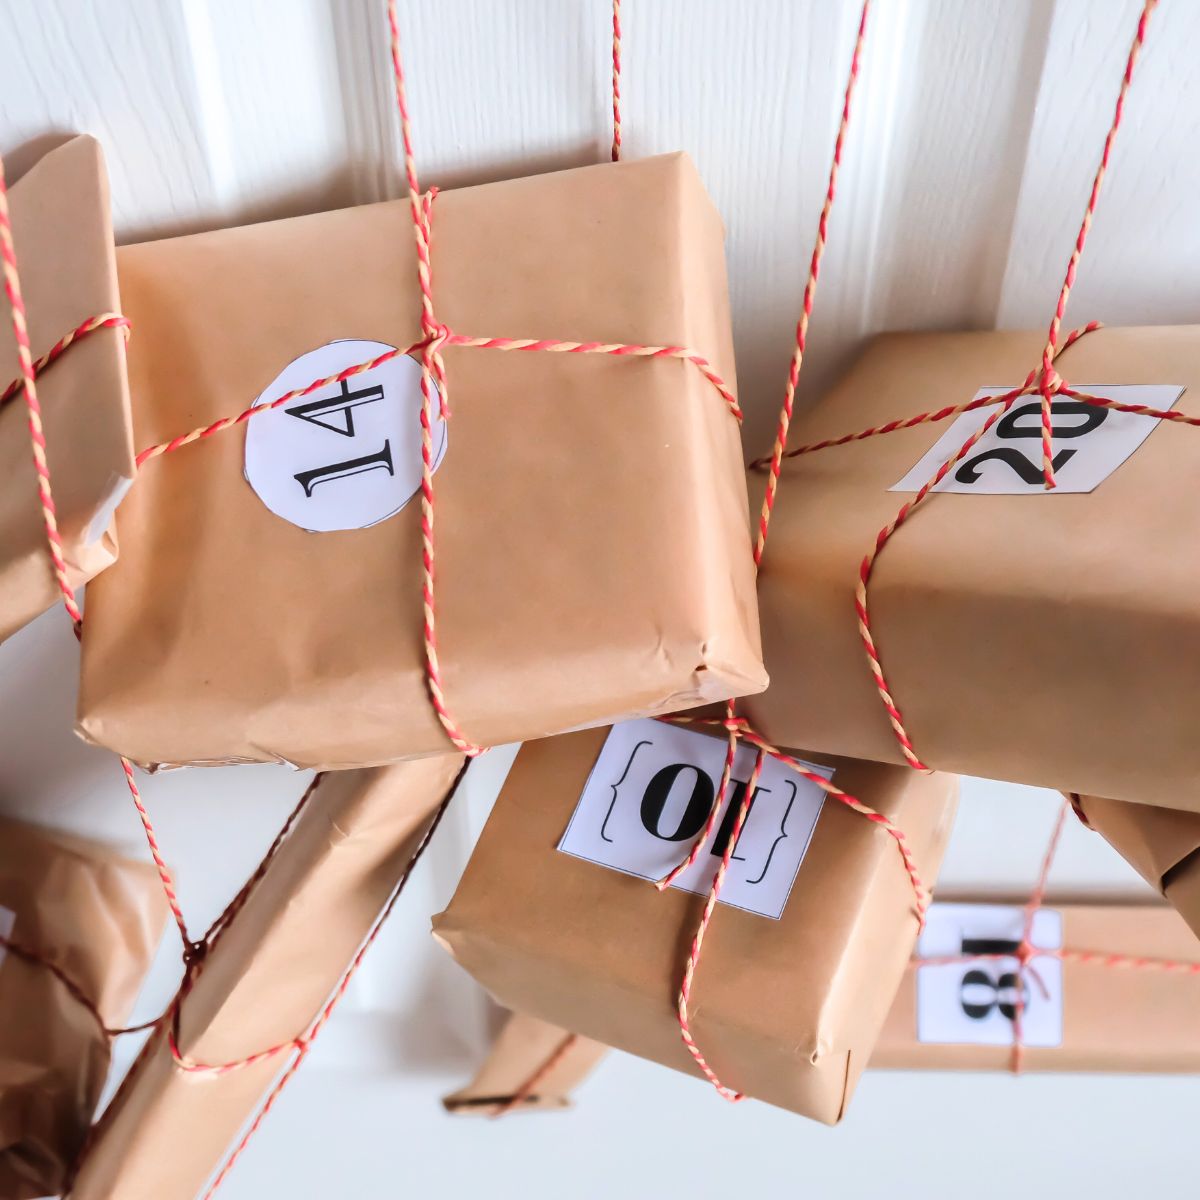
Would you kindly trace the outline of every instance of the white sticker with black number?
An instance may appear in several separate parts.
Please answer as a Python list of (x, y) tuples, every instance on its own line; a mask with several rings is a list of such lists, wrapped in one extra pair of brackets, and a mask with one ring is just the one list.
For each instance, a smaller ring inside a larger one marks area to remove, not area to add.
[(1053, 1047), (1061, 1044), (1063, 1025), (1063, 984), (1061, 959), (1036, 952), (1062, 950), (1063, 941), (1061, 913), (1045, 908), (1036, 911), (1029, 939), (1033, 952), (1023, 972), (1018, 972), (1017, 952), (1027, 923), (1027, 911), (1019, 906), (975, 904), (934, 903), (930, 908), (917, 951), (917, 1036), (919, 1042), (1009, 1046), (1014, 1042), (1014, 1024), (1020, 996), (1021, 1043), (1031, 1047)]
[[(15, 913), (7, 908), (0, 906), (0, 938), (6, 938), (11, 937), (15, 922)], [(6, 956), (6, 947), (0, 943), (0, 964), (2, 964)]]
[[(248, 420), (245, 449), (245, 477), (265, 505), (275, 514), (305, 530), (320, 532), (363, 528), (379, 523), (401, 510), (419, 490), (422, 473), (421, 398), (421, 366), (415, 358), (376, 341), (340, 339), (295, 358), (253, 403), (260, 408), (297, 389), (393, 351), (393, 357), (372, 369), (314, 391)], [(431, 431), (434, 470), (446, 452), (447, 430), (438, 410), (435, 386)]]
[[(594, 863), (649, 880), (659, 880), (686, 857), (710, 815), (724, 766), (728, 741), (659, 721), (634, 719), (611, 729), (558, 849)], [(767, 756), (743, 828), (732, 853), (720, 901), (772, 919), (780, 918), (816, 824), (825, 794), (818, 784)], [(754, 750), (741, 743), (734, 761), (732, 782), (713, 834), (692, 866), (676, 879), (674, 886), (706, 895), (730, 840), (755, 758)], [(830, 768), (805, 764), (806, 768), (827, 781), (834, 775)]]
[[(1044, 487), (1042, 468), (1041, 398), (1028, 395), (1015, 403), (936, 487), (935, 491), (995, 495), (1087, 493), (1096, 488), (1137, 450), (1162, 419), (1092, 405), (1060, 396), (1052, 401), (1053, 463), (1057, 487), (1050, 493)], [(930, 449), (890, 491), (912, 493), (921, 489), (988, 419), (998, 407), (988, 405), (958, 416)], [(1175, 385), (1076, 385), (1075, 390), (1127, 404), (1169, 411), (1185, 390)], [(1004, 394), (1009, 388), (987, 387), (976, 393), (974, 400)]]

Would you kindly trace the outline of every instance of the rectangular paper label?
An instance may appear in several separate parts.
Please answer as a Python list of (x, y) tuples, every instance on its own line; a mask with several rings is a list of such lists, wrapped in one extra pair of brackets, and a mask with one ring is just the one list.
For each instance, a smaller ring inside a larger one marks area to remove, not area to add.
[[(15, 912), (0, 905), (0, 937), (6, 938), (11, 937), (15, 922)], [(0, 943), (0, 964), (2, 964), (7, 954), (6, 947)]]
[[(1088, 405), (1062, 396), (1052, 402), (1053, 445), (1056, 487), (1051, 494), (1091, 492), (1136, 451), (1162, 419)], [(1042, 477), (1041, 399), (1037, 395), (1019, 399), (937, 486), (935, 491), (994, 495), (1047, 494)], [(959, 415), (930, 449), (890, 491), (915, 492), (925, 486), (943, 464), (983, 426), (998, 406), (986, 406)], [(1185, 388), (1174, 385), (1077, 385), (1076, 390), (1119, 402), (1167, 410), (1175, 405)], [(985, 387), (973, 399), (1004, 394), (1012, 388)]]
[[(919, 959), (944, 958), (957, 960), (917, 967), (917, 1037), (919, 1042), (1008, 1046), (1014, 1042), (1013, 1022), (1018, 983), (1016, 957), (1004, 953), (1018, 949), (1028, 915), (1021, 906), (937, 903), (931, 905), (917, 951)], [(1063, 1024), (1063, 988), (1061, 960), (1034, 952), (1025, 968), (1022, 993), (1021, 1042), (1029, 1047), (1053, 1047), (1061, 1045)], [(1034, 950), (1061, 950), (1063, 941), (1061, 913), (1048, 909), (1036, 911), (1029, 940)]]
[[(632, 720), (612, 727), (558, 849), (577, 857), (648, 880), (659, 880), (686, 857), (709, 817), (728, 751), (726, 740), (654, 720)], [(719, 901), (775, 920), (780, 917), (812, 835), (825, 795), (820, 786), (773, 758), (766, 757), (743, 830), (735, 846)], [(738, 746), (731, 783), (715, 831), (694, 864), (672, 885), (701, 895), (708, 892), (725, 849), (753, 767), (756, 751), (743, 744)], [(805, 764), (813, 773), (828, 781), (834, 773), (830, 768)]]

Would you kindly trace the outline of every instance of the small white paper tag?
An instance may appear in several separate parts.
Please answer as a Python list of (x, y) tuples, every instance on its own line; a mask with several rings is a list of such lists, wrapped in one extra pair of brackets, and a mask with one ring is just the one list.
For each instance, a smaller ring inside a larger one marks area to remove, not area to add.
[[(687, 856), (708, 819), (724, 767), (728, 742), (667, 723), (644, 719), (620, 723), (611, 729), (558, 849), (600, 865), (650, 880), (659, 880)], [(775, 920), (781, 916), (820, 813), (825, 793), (819, 786), (771, 757), (766, 757), (743, 829), (732, 855), (719, 901)], [(754, 750), (743, 744), (738, 747), (731, 783), (714, 833), (695, 862), (673, 885), (698, 894), (707, 894), (727, 846), (755, 759)], [(830, 768), (805, 764), (813, 773), (829, 781), (834, 773)]]
[[(1013, 1022), (1018, 994), (1017, 958), (1004, 952), (1016, 950), (1023, 934), (1027, 914), (1021, 906), (939, 903), (931, 905), (917, 951), (919, 959), (950, 958), (961, 960), (917, 967), (917, 1037), (919, 1042), (1009, 1046), (1014, 1042)], [(1058, 958), (1034, 953), (1022, 974), (1021, 1044), (1032, 1047), (1053, 1047), (1062, 1044), (1063, 996), (1062, 963)], [(1035, 950), (1062, 950), (1062, 914), (1045, 908), (1036, 911), (1029, 940)]]
[[(0, 937), (5, 938), (11, 937), (15, 922), (15, 912), (0, 905)], [(0, 964), (2, 964), (7, 955), (7, 948), (0, 943)]]
[[(246, 426), (245, 479), (273, 513), (304, 529), (319, 532), (363, 528), (379, 523), (401, 510), (418, 491), (422, 474), (420, 365), (411, 355), (399, 354), (379, 366), (250, 418)], [(269, 404), (285, 394), (387, 352), (392, 347), (370, 340), (339, 340), (309, 352), (291, 362), (254, 402), (254, 408)], [(447, 429), (437, 410), (436, 392), (432, 429), (435, 471), (446, 451)]]
[[(1057, 487), (1050, 493), (1045, 490), (1042, 476), (1041, 399), (1036, 395), (1022, 398), (995, 424), (937, 486), (935, 491), (995, 495), (1078, 493), (1091, 492), (1136, 451), (1162, 419), (1093, 406), (1065, 397), (1055, 397), (1052, 404), (1054, 464)], [(930, 449), (890, 491), (915, 492), (925, 486), (943, 464), (996, 412), (996, 406), (986, 406), (959, 415)], [(1167, 410), (1173, 407), (1185, 389), (1178, 385), (1077, 385), (1076, 390), (1119, 402)], [(1012, 388), (986, 387), (977, 392), (974, 399), (1004, 394)]]

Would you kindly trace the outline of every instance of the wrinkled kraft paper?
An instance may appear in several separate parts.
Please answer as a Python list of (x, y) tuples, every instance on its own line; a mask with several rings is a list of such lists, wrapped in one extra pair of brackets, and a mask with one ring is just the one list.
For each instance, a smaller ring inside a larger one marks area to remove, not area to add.
[(1088, 821), (1150, 885), (1160, 891), (1196, 934), (1200, 937), (1200, 815), (1170, 811), (1166, 809), (1091, 796), (1079, 796), (1079, 804)]
[[(693, 365), (676, 361), (455, 348), (445, 352), (452, 408), (447, 453), (437, 473), (437, 636), (448, 704), (469, 738), (492, 745), (755, 691), (764, 685), (739, 433), (724, 401)], [(419, 504), (366, 529), (311, 534), (271, 513), (243, 478), (244, 425), (148, 464), (120, 515), (122, 562), (89, 592), (80, 705), (82, 735), (145, 764), (280, 760), (299, 765), (359, 766), (449, 750), (424, 681)], [(434, 204), (432, 260), (438, 313), (455, 331), (472, 334), (685, 345), (700, 349), (727, 380), (733, 372), (721, 223), (688, 159), (676, 154), (442, 193)], [(405, 347), (421, 336), (413, 238), (406, 200), (124, 248), (118, 259), (126, 305), (138, 328), (130, 359), (139, 447), (248, 406), (290, 359), (337, 338), (367, 338)]]
[[(676, 1069), (699, 1074), (680, 1038), (675, 1007), (681, 974), (705, 898), (673, 888), (660, 894), (652, 884), (556, 850), (606, 735), (598, 729), (523, 746), (451, 904), (434, 922), (435, 934), (461, 964), (503, 1004)], [(826, 802), (780, 921), (718, 905), (694, 984), (692, 1028), (697, 1042), (722, 1081), (750, 1095), (831, 1124), (841, 1119), (917, 937), (913, 889), (893, 839), (866, 819), (831, 799)], [(835, 767), (834, 784), (887, 815), (905, 831), (924, 880), (935, 878), (956, 807), (958, 780), (877, 764), (817, 759)]]
[[(444, 1098), (443, 1105), (451, 1114), (470, 1116), (498, 1116), (507, 1110), (512, 1113), (566, 1109), (572, 1105), (572, 1094), (606, 1054), (607, 1047), (525, 1014), (512, 1012), (507, 1018), (487, 1058), (469, 1084)], [(536, 1076), (536, 1085), (509, 1108), (510, 1101)]]
[[(1162, 422), (1136, 452), (1090, 494), (984, 495), (935, 494), (904, 524), (879, 558), (869, 592), (871, 620), (888, 682), (921, 761), (938, 769), (1200, 811), (1200, 742), (1194, 731), (1196, 665), (1200, 660), (1200, 559), (1183, 549), (1189, 531), (1200, 525), (1200, 492), (1189, 483), (1200, 464), (1200, 429)], [(943, 433), (943, 424), (927, 424), (788, 460), (759, 584), (765, 658), (774, 683), (769, 693), (744, 705), (756, 725), (776, 744), (817, 745), (832, 753), (892, 762), (903, 761), (868, 667), (855, 614), (855, 587), (864, 554), (911, 493), (888, 492)], [(792, 430), (796, 447), (970, 399), (981, 386), (1019, 384), (1039, 361), (1044, 334), (990, 333), (885, 335), (872, 343), (840, 386)], [(1098, 330), (1085, 336), (1058, 359), (1059, 370), (1075, 383), (1103, 394), (1103, 385), (1155, 383), (1185, 386), (1178, 409), (1200, 412), (1200, 326)]]
[[(103, 329), (76, 341), (37, 381), (57, 519), (70, 581), (76, 589), (115, 560), (117, 549), (111, 514), (135, 475), (123, 334), (118, 329)], [(12, 187), (9, 202), (34, 360), (90, 317), (120, 311), (106, 172), (98, 142), (81, 135), (50, 151)], [(52, 572), (33, 461), (24, 393), (0, 405), (0, 641), (55, 604), (60, 594)], [(21, 376), (16, 347), (10, 331), (8, 301), (0, 294), (0, 393)]]
[[(458, 776), (462, 760), (457, 756), (439, 756), (383, 769), (333, 773), (324, 778), (258, 886), (211, 951), (180, 1011), (180, 1051), (198, 1062), (234, 1062), (305, 1033), (340, 978), (390, 894), (433, 815)], [(187, 1073), (176, 1067), (163, 1033), (155, 1033), (105, 1113), (70, 1196), (78, 1200), (193, 1200), (218, 1166), (231, 1143), (288, 1060), (286, 1054), (222, 1075)]]
[[(150, 864), (126, 860), (105, 847), (8, 820), (0, 820), (0, 906), (15, 914), (11, 936), (16, 944), (48, 957), (89, 995), (110, 1027), (119, 1027), (127, 1020), (161, 935), (167, 911), (157, 873)], [(31, 963), (0, 948), (0, 1195), (6, 1200), (27, 1200), (59, 1193), (81, 1147), (109, 1070), (110, 1046), (91, 1015), (46, 967)]]
[[(1200, 975), (1154, 970), (1123, 969), (1066, 961), (1063, 966), (1063, 1041), (1059, 1047), (1024, 1047), (1021, 1070), (1073, 1072), (1200, 1073)], [(1200, 944), (1177, 913), (1161, 905), (1051, 904), (1046, 905), (1063, 915), (1063, 947), (1073, 950), (1200, 963)], [(873, 1068), (948, 1070), (1011, 1070), (1012, 1048), (1008, 1046), (921, 1043), (916, 1040), (916, 967), (910, 964), (869, 1064)]]

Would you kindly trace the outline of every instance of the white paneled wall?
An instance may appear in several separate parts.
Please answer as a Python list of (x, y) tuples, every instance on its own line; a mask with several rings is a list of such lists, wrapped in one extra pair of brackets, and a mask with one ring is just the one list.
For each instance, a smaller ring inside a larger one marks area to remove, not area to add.
[[(1187, 1128), (1179, 1116), (1198, 1096), (1189, 1081), (1020, 1081), (1022, 1105), (1007, 1080), (867, 1080), (848, 1127), (834, 1135), (753, 1106), (732, 1112), (688, 1081), (619, 1061), (564, 1137), (443, 1123), (433, 1100), (481, 1046), (484, 1013), (469, 985), (427, 945), (425, 916), (446, 898), (488, 804), (491, 763), (476, 778), (339, 1019), (227, 1188), (230, 1198), (449, 1196), (640, 1196), (675, 1186), (693, 1196), (787, 1193), (865, 1197), (912, 1189), (882, 1165), (917, 1154), (923, 1196), (1010, 1197), (1023, 1180), (1010, 1163), (967, 1179), (971, 1159), (1015, 1143), (1050, 1185), (1067, 1177), (1099, 1197), (1125, 1195), (1140, 1166), (1111, 1161), (1114, 1146), (1131, 1145), (1178, 1183)], [(881, 329), (1043, 325), (1048, 318), (1088, 191), (1139, 7), (1137, 0), (876, 0), (802, 388), (802, 401), (822, 389), (866, 335)], [(48, 136), (84, 129), (100, 137), (108, 155), (118, 236), (127, 241), (383, 198), (398, 193), (397, 131), (380, 0), (6, 0), (0, 3), (0, 153), (19, 171)], [(762, 450), (773, 425), (830, 156), (858, 8), (852, 0), (625, 0), (624, 144), (629, 157), (682, 148), (693, 154), (726, 221), (748, 452)], [(401, 17), (421, 180), (444, 187), (596, 161), (608, 154), (609, 0), (401, 0)], [(1200, 319), (1200, 231), (1192, 203), (1200, 184), (1200, 3), (1164, 0), (1152, 27), (1067, 321), (1168, 322)], [(65, 619), (54, 612), (0, 649), (0, 808), (136, 844), (127, 797), (111, 759), (76, 742), (70, 732), (76, 653)], [(145, 789), (197, 926), (219, 910), (290, 806), (303, 781), (279, 768), (233, 768), (156, 777)], [(974, 781), (945, 877), (952, 886), (1018, 887), (1032, 876), (1054, 805), (1048, 794)], [(1059, 879), (1075, 887), (1134, 889), (1130, 874), (1089, 835), (1071, 830)], [(662, 1146), (700, 1136), (730, 1143), (701, 1170), (662, 1158)], [(589, 1147), (624, 1139), (625, 1167), (577, 1173)], [(178, 960), (168, 944), (144, 1003), (148, 1013), (169, 991)], [(1071, 1113), (1070, 1138), (1059, 1138), (1050, 1116)], [(328, 1138), (313, 1137), (318, 1119), (333, 1121)], [(929, 1111), (939, 1124), (930, 1142), (923, 1121)]]

